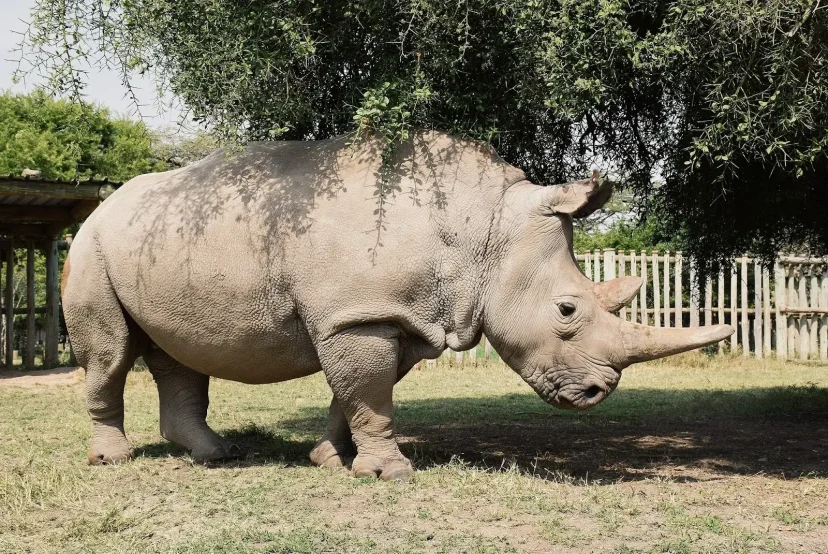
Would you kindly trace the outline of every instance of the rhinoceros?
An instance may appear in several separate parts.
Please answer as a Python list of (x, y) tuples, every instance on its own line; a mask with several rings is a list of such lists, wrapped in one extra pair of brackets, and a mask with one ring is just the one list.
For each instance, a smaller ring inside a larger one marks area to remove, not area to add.
[(612, 186), (594, 177), (558, 186), (535, 186), (519, 169), (504, 162), (489, 145), (436, 132), (420, 132), (394, 150), (394, 159), (384, 161), (380, 139), (266, 142), (222, 150), (187, 168), (140, 176), (123, 185), (94, 211), (77, 234), (65, 263), (62, 286), (64, 314), (77, 361), (86, 369), (86, 396), (94, 433), (87, 459), (94, 464), (122, 463), (132, 455), (123, 427), (125, 380), (137, 357), (142, 355), (158, 387), (161, 436), (188, 449), (195, 460), (205, 462), (240, 455), (237, 447), (214, 432), (206, 423), (209, 377), (252, 383), (275, 383), (323, 371), (333, 393), (326, 432), (309, 455), (314, 464), (340, 467), (353, 457), (353, 475), (406, 480), (413, 468), (397, 447), (393, 430), (392, 387), (420, 360), (437, 358), (445, 349), (464, 350), (477, 345), (483, 332), (499, 354), (546, 402), (564, 409), (586, 409), (599, 403), (615, 389), (624, 367), (714, 343), (732, 334), (728, 325), (688, 329), (653, 328), (624, 321), (613, 314), (639, 291), (640, 279), (628, 276), (596, 285), (581, 272), (573, 255), (573, 218), (586, 216), (605, 204)]

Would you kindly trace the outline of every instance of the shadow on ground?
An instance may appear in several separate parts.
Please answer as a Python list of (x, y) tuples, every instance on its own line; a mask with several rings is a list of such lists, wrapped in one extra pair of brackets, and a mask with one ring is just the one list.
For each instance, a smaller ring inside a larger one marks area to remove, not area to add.
[[(402, 451), (421, 469), (444, 465), (456, 458), (473, 465), (499, 471), (513, 466), (542, 478), (558, 479), (568, 476), (585, 482), (631, 480), (668, 476), (677, 481), (700, 481), (720, 478), (727, 475), (762, 473), (782, 478), (828, 475), (828, 390), (811, 386), (725, 391), (621, 390), (603, 405), (589, 412), (577, 413), (554, 410), (531, 395), (516, 394), (481, 398), (443, 398), (400, 402), (397, 407), (397, 432)], [(275, 422), (272, 428), (248, 427), (224, 434), (247, 451), (244, 459), (230, 463), (243, 466), (267, 464), (308, 465), (307, 456), (314, 442), (288, 437), (321, 435), (326, 421), (326, 409), (306, 408), (293, 418)], [(138, 448), (138, 453), (147, 456), (181, 455), (183, 451), (165, 442)]]

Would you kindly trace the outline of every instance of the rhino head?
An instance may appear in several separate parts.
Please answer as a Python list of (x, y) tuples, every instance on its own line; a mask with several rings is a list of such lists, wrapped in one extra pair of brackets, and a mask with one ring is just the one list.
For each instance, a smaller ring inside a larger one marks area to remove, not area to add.
[(512, 186), (505, 194), (502, 212), (496, 223), (499, 253), (485, 297), (483, 320), (484, 332), (500, 355), (546, 402), (563, 409), (587, 409), (601, 402), (616, 388), (623, 369), (632, 364), (664, 357), (715, 343), (731, 335), (734, 330), (728, 325), (678, 329), (655, 328), (622, 320), (614, 314), (637, 294), (643, 281), (637, 277), (624, 277), (596, 284), (582, 273), (573, 255), (573, 217), (584, 217), (602, 206), (611, 197), (611, 183), (600, 185), (597, 173), (591, 179), (550, 187), (537, 186), (525, 181)]

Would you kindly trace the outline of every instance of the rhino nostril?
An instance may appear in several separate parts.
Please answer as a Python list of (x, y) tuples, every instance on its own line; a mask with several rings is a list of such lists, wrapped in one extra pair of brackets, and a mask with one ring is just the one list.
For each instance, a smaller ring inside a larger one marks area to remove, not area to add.
[(589, 399), (593, 399), (599, 396), (604, 393), (604, 389), (597, 385), (594, 385), (587, 388), (584, 392), (585, 398)]

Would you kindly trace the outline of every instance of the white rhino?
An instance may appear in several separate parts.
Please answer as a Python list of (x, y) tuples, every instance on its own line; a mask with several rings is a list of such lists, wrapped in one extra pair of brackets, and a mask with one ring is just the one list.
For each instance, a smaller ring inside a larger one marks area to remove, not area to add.
[(612, 314), (638, 291), (641, 282), (632, 276), (596, 285), (581, 273), (573, 257), (572, 220), (597, 210), (610, 196), (610, 185), (599, 186), (596, 178), (560, 186), (540, 187), (527, 181), (523, 172), (501, 160), (490, 146), (437, 133), (420, 133), (397, 149), (391, 164), (382, 165), (380, 142), (371, 138), (352, 147), (346, 138), (314, 142), (252, 143), (240, 151), (220, 150), (196, 164), (176, 171), (140, 176), (123, 185), (88, 218), (73, 243), (64, 268), (63, 305), (74, 352), (86, 372), (87, 402), (94, 429), (89, 459), (93, 463), (117, 463), (131, 457), (123, 426), (123, 393), (127, 374), (137, 356), (143, 356), (159, 388), (161, 435), (191, 450), (195, 460), (206, 461), (238, 455), (238, 450), (210, 429), (206, 422), (209, 376), (249, 383), (274, 383), (323, 371), (333, 392), (327, 431), (310, 455), (314, 464), (341, 466), (356, 447), (353, 474), (403, 480), (412, 474), (411, 464), (398, 450), (393, 431), (392, 387), (420, 360), (435, 358), (447, 348), (462, 350), (475, 346), (484, 332), (501, 357), (546, 401), (561, 408), (585, 409), (599, 403), (615, 388), (625, 366), (712, 344), (732, 334), (729, 325), (691, 329), (657, 329), (626, 322)]

